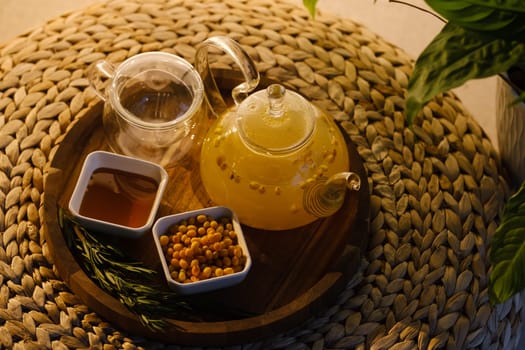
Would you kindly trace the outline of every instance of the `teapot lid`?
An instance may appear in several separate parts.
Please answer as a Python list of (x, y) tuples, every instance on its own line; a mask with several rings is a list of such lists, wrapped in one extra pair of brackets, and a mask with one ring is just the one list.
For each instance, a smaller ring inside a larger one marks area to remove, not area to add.
[(293, 151), (304, 145), (310, 139), (315, 127), (315, 111), (310, 103), (300, 95), (292, 91), (288, 91), (281, 84), (272, 84), (265, 90), (258, 91), (245, 99), (238, 107), (237, 113), (238, 117), (237, 121), (240, 134), (244, 142), (259, 151), (275, 153), (285, 153)]

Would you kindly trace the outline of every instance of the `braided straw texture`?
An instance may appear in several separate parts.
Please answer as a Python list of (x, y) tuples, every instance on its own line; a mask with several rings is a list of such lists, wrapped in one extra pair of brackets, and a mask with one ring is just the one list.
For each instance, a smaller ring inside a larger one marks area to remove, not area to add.
[(121, 0), (93, 6), (49, 21), (43, 26), (0, 46), (0, 348), (126, 348), (180, 348), (147, 340), (117, 329), (96, 315), (70, 291), (55, 271), (41, 227), (46, 169), (62, 139), (77, 117), (97, 101), (88, 86), (86, 71), (90, 64), (103, 58), (116, 63), (143, 51), (161, 50), (178, 54), (192, 63), (196, 45), (212, 35), (228, 35), (240, 42), (257, 63), (261, 74), (283, 82), (332, 113), (356, 145), (369, 176), (371, 203), (370, 242), (359, 272), (329, 310), (285, 333), (233, 348), (240, 349), (434, 349), (512, 349), (518, 342), (523, 310), (520, 296), (493, 307), (488, 300), (488, 246), (509, 190), (500, 172), (499, 161), (490, 140), (453, 94), (443, 94), (427, 104), (413, 128), (404, 127), (404, 97), (413, 62), (405, 53), (353, 21), (321, 13), (312, 22), (302, 7), (277, 0), (211, 0), (207, 1), (173, 0)]

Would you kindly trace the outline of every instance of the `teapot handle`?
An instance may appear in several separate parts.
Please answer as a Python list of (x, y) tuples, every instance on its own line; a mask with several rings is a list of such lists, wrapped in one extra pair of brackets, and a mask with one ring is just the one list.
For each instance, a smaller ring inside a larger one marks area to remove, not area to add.
[(97, 61), (94, 65), (89, 68), (87, 73), (90, 86), (95, 93), (101, 100), (105, 101), (106, 97), (104, 91), (104, 79), (112, 79), (115, 73), (116, 67), (111, 63), (102, 59), (101, 61)]
[(208, 49), (211, 47), (217, 48), (228, 54), (240, 68), (245, 81), (232, 89), (232, 96), (236, 105), (240, 104), (259, 84), (260, 77), (254, 62), (245, 50), (234, 40), (225, 36), (215, 36), (207, 39), (198, 47), (196, 52), (195, 67), (202, 79), (204, 84), (206, 96), (211, 110), (217, 117), (228, 108), (218, 88), (209, 65), (208, 58)]

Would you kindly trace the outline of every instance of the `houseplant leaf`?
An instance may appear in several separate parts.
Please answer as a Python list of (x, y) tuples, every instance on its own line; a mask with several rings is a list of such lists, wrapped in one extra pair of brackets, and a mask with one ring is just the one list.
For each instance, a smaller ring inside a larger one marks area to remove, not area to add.
[(427, 4), (449, 21), (470, 30), (480, 31), (492, 35), (509, 40), (517, 40), (524, 41), (525, 27), (525, 8), (524, 4), (514, 0), (426, 0)]
[(525, 288), (525, 182), (518, 191), (511, 197), (506, 205), (503, 213), (502, 220), (496, 231), (491, 244), (490, 261), (493, 269), (489, 277), (489, 294), (490, 298), (493, 303), (499, 303), (503, 302)]
[(469, 80), (473, 79), (489, 77), (505, 71), (514, 65), (525, 62), (525, 43), (506, 40), (465, 29), (449, 21), (444, 27), (441, 32), (437, 34), (429, 45), (425, 48), (416, 61), (408, 86), (408, 94), (406, 102), (406, 116), (409, 124), (411, 124), (415, 116), (425, 103), (440, 93), (459, 86)]
[(303, 0), (303, 4), (305, 7), (309, 12), (312, 18), (315, 18), (315, 14), (316, 6), (318, 0)]

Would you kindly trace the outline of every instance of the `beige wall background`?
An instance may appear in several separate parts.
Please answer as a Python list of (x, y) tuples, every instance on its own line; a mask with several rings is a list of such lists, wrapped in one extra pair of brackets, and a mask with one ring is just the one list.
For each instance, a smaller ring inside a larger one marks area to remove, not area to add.
[(4, 42), (19, 34), (20, 34), (31, 28), (41, 25), (47, 20), (66, 12), (73, 10), (82, 8), (96, 1), (92, 0), (0, 0), (0, 42)]

